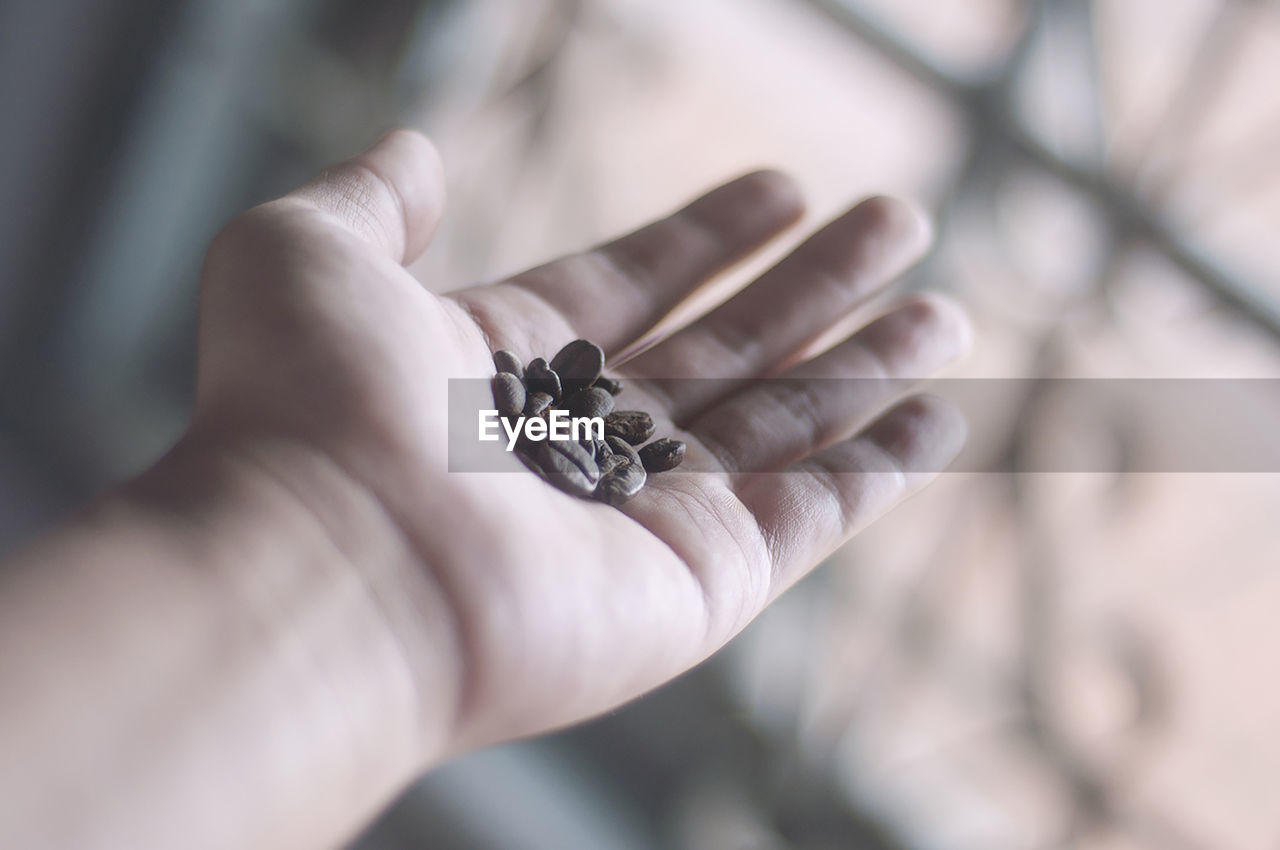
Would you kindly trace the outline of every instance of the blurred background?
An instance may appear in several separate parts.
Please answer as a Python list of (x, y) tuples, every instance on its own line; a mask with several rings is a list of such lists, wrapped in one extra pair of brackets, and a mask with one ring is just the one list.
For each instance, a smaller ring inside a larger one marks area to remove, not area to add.
[[(434, 290), (490, 279), (629, 228), (737, 172), (767, 164), (791, 170), (806, 188), (813, 224), (871, 191), (913, 196), (936, 214), (939, 245), (903, 286), (947, 288), (970, 306), (979, 329), (976, 353), (952, 375), (1026, 379), (1028, 390), (974, 429), (974, 470), (950, 474), (833, 557), (713, 661), (621, 711), (560, 735), (478, 753), (425, 777), (353, 846), (358, 850), (630, 850), (1034, 849), (1258, 848), (1280, 847), (1280, 474), (1126, 472), (1126, 460), (1161, 439), (1170, 411), (1081, 422), (1055, 405), (1055, 378), (1280, 378), (1280, 5), (1262, 0), (49, 0), (0, 4), (0, 553), (157, 457), (182, 428), (191, 395), (195, 290), (203, 246), (235, 211), (279, 193), (398, 122), (424, 129), (438, 141), (447, 165), (451, 208), (437, 242), (414, 271)], [(1040, 448), (1068, 443), (1108, 459), (1092, 472), (1018, 472)], [(1280, 406), (1264, 397), (1253, 426), (1273, 433)]]

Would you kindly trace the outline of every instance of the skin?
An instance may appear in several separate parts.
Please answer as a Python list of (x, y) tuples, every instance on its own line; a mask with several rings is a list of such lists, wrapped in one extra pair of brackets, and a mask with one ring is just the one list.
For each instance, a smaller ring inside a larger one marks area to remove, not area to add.
[[(796, 222), (803, 209), (792, 181), (772, 171), (748, 175), (619, 240), (497, 283), (433, 296), (403, 268), (427, 247), (443, 211), (443, 175), (434, 149), (420, 135), (400, 130), (286, 197), (236, 218), (210, 246), (202, 280), (197, 404), (186, 436), (146, 474), (107, 494), (83, 515), (13, 558), (0, 575), (0, 753), (0, 847), (309, 848), (341, 845), (418, 773), (462, 751), (571, 724), (638, 696), (707, 658), (822, 558), (945, 466), (965, 438), (959, 415), (935, 399), (911, 398), (892, 406), (907, 380), (926, 376), (965, 351), (969, 331), (961, 311), (937, 296), (911, 299), (811, 360), (802, 354), (919, 256), (928, 230), (909, 206), (879, 197), (855, 206), (722, 306), (656, 339), (649, 331), (692, 293)], [(622, 510), (565, 496), (530, 474), (495, 477), (446, 471), (446, 379), (493, 376), (491, 350), (507, 347), (529, 360), (580, 336), (601, 343), (627, 387), (624, 405), (653, 412), (660, 433), (686, 440), (688, 473), (659, 475)], [(818, 393), (811, 379), (866, 377), (849, 393)], [(672, 383), (650, 380), (675, 375), (719, 380)], [(780, 374), (797, 379), (785, 386), (755, 379)]]

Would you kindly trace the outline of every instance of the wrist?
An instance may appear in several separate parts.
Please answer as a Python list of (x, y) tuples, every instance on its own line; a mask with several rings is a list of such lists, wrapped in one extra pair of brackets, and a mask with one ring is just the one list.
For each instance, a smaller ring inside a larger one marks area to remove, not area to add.
[(124, 489), (122, 497), (158, 524), (174, 530), (195, 568), (207, 571), (239, 626), (259, 634), (262, 656), (278, 691), (274, 699), (296, 730), (343, 754), (343, 764), (334, 764), (347, 786), (367, 789), (379, 804), (450, 749), (461, 677), (450, 610), (379, 500), (325, 454), (294, 441), (238, 435), (229, 439), (209, 435), (195, 428), (158, 465)]
[[(353, 833), (450, 744), (457, 677), (446, 605), (416, 575), (426, 576), (371, 498), (322, 457), (288, 442), (210, 440), (194, 432), (146, 474), (104, 497), (87, 513), (19, 553), (0, 574), (0, 691), (23, 694), (0, 725), (0, 751), (13, 756), (0, 766), (0, 845), (27, 847), (313, 847)], [(71, 804), (75, 817), (54, 816)]]

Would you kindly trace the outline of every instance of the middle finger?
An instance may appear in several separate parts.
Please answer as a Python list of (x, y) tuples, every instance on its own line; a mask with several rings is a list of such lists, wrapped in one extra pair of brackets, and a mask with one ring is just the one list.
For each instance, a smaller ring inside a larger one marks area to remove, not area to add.
[(921, 256), (929, 243), (929, 227), (921, 215), (901, 201), (876, 196), (861, 203), (813, 235), (785, 259), (716, 310), (628, 362), (624, 371), (636, 377), (653, 379), (660, 385), (663, 378), (682, 378), (661, 388), (668, 393), (669, 413), (677, 423), (687, 423), (748, 380), (784, 367), (789, 359), (884, 287), (889, 281)]

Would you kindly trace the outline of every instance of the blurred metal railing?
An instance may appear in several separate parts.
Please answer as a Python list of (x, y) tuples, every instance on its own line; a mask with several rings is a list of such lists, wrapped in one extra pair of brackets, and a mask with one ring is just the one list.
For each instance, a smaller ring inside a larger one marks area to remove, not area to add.
[[(1009, 164), (1030, 164), (1081, 193), (1103, 212), (1114, 235), (1111, 251), (1113, 258), (1129, 243), (1141, 240), (1220, 301), (1280, 342), (1280, 300), (1228, 271), (1222, 261), (1205, 254), (1159, 212), (1132, 183), (1124, 180), (1101, 160), (1082, 164), (1057, 152), (1022, 122), (1011, 104), (1010, 93), (1032, 43), (1053, 14), (1077, 15), (1086, 25), (1071, 28), (1081, 41), (1077, 48), (1083, 56), (1097, 56), (1091, 25), (1091, 0), (1026, 0), (1025, 28), (998, 71), (985, 80), (967, 80), (952, 74), (853, 0), (804, 0), (902, 69), (962, 109), (970, 121), (970, 150), (986, 149), (1011, 153)], [(1206, 31), (1198, 59), (1188, 71), (1188, 83), (1171, 113), (1193, 113), (1195, 103), (1207, 94), (1205, 86), (1190, 84), (1209, 75), (1206, 68), (1229, 53), (1217, 44), (1223, 28), (1215, 26)], [(1256, 0), (1228, 0), (1219, 7), (1219, 20), (1236, 13), (1240, 7), (1257, 5)], [(978, 174), (972, 159), (968, 170), (956, 177), (961, 186), (978, 177), (988, 181), (990, 174)]]

